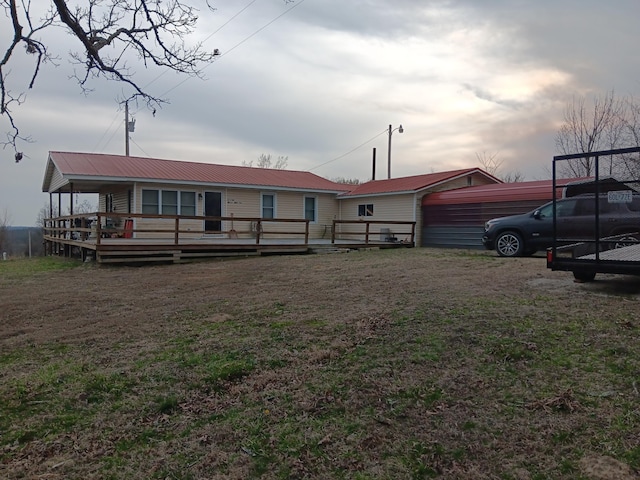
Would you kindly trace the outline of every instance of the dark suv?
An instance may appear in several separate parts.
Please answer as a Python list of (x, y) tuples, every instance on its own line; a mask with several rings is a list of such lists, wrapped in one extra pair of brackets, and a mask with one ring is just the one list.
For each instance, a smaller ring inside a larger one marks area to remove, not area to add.
[[(529, 213), (493, 219), (486, 222), (482, 243), (489, 250), (496, 249), (499, 255), (509, 257), (531, 255), (539, 250), (549, 248), (553, 243), (553, 202), (550, 202)], [(594, 240), (596, 221), (596, 195), (581, 195), (556, 200), (557, 216), (556, 224), (558, 240), (562, 243), (569, 243)], [(611, 195), (601, 195), (599, 199), (599, 208), (600, 238), (625, 234), (624, 238), (617, 241), (635, 241), (640, 239), (640, 196), (626, 196), (622, 201)]]

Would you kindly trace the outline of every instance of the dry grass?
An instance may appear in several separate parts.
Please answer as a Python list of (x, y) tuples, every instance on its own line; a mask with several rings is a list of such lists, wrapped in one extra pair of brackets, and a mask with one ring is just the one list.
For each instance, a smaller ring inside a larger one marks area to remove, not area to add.
[(83, 265), (73, 269), (19, 273), (0, 264), (0, 478), (85, 479), (345, 478), (354, 479), (445, 478), (450, 479), (632, 479), (640, 467), (639, 357), (637, 352), (639, 280), (626, 277), (606, 277), (592, 284), (573, 284), (569, 274), (546, 271), (543, 258), (503, 259), (486, 252), (410, 249), (326, 255), (257, 258), (186, 265), (108, 268)]

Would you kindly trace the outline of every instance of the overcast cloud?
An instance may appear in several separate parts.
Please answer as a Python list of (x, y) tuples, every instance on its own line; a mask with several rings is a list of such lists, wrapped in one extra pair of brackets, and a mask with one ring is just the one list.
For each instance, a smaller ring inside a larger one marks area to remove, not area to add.
[[(298, 0), (292, 5), (279, 0), (212, 0), (216, 12), (208, 12), (202, 2), (202, 16), (195, 39), (205, 40), (207, 48), (219, 48), (223, 55), (204, 70), (205, 80), (190, 79), (133, 64), (141, 82), (154, 94), (171, 100), (154, 116), (142, 105), (129, 107), (137, 122), (130, 145), (131, 155), (236, 165), (257, 160), (261, 153), (288, 157), (288, 169), (310, 171), (328, 178), (343, 177), (370, 180), (372, 173), (372, 148), (377, 148), (377, 178), (387, 178), (387, 125), (404, 126), (404, 132), (392, 134), (392, 177), (478, 166), (476, 153), (498, 154), (503, 173), (520, 172), (527, 180), (546, 179), (554, 153), (554, 137), (562, 120), (562, 110), (573, 95), (600, 95), (614, 89), (618, 95), (638, 94), (640, 75), (637, 26), (640, 4), (637, 0), (536, 0), (464, 0), (454, 1), (400, 0)], [(63, 57), (58, 67), (46, 66), (24, 105), (14, 110), (17, 123), (37, 142), (22, 147), (27, 157), (17, 165), (10, 150), (0, 151), (0, 211), (8, 210), (13, 225), (33, 225), (41, 207), (49, 200), (41, 190), (48, 150), (124, 154), (124, 114), (116, 100), (129, 94), (121, 85), (102, 81), (92, 83), (93, 92), (85, 96), (69, 77), (73, 69)], [(60, 58), (73, 48), (69, 34), (49, 32)], [(12, 78), (28, 74), (26, 56), (13, 66)], [(225, 23), (250, 3), (246, 10), (213, 35)], [(0, 18), (0, 30), (7, 32), (6, 18)]]

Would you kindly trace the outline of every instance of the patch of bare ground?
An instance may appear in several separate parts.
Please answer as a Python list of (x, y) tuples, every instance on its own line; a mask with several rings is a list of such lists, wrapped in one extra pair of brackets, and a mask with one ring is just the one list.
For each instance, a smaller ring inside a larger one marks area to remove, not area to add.
[(0, 478), (156, 478), (160, 479), (311, 478), (583, 479), (636, 478), (640, 462), (639, 358), (637, 353), (639, 284), (635, 278), (607, 276), (591, 284), (575, 284), (568, 273), (547, 271), (543, 258), (504, 259), (487, 252), (425, 249), (405, 249), (320, 255), (270, 257), (136, 268), (87, 266), (18, 278), (0, 275)]

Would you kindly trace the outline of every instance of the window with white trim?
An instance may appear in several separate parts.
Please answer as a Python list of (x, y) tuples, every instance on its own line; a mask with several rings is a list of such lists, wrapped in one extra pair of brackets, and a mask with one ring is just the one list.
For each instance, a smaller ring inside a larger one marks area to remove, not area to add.
[(161, 193), (162, 202), (161, 213), (164, 215), (178, 215), (178, 192), (174, 190), (173, 191), (167, 190), (163, 190)]
[(144, 214), (159, 214), (159, 190), (146, 190), (142, 189), (142, 208), (141, 212)]
[(196, 192), (182, 191), (180, 193), (180, 215), (195, 216), (196, 214)]
[(261, 196), (261, 209), (262, 215), (261, 213), (262, 218), (267, 219), (271, 219), (276, 218), (276, 198), (275, 194), (271, 194), (263, 193)]
[(317, 201), (316, 197), (304, 197), (304, 218), (312, 222), (317, 222)]
[(368, 216), (373, 216), (374, 209), (374, 205), (372, 204), (360, 204), (362, 205), (358, 205), (358, 215), (359, 217)]
[(196, 193), (188, 191), (145, 189), (142, 190), (142, 214), (185, 215), (196, 216)]

